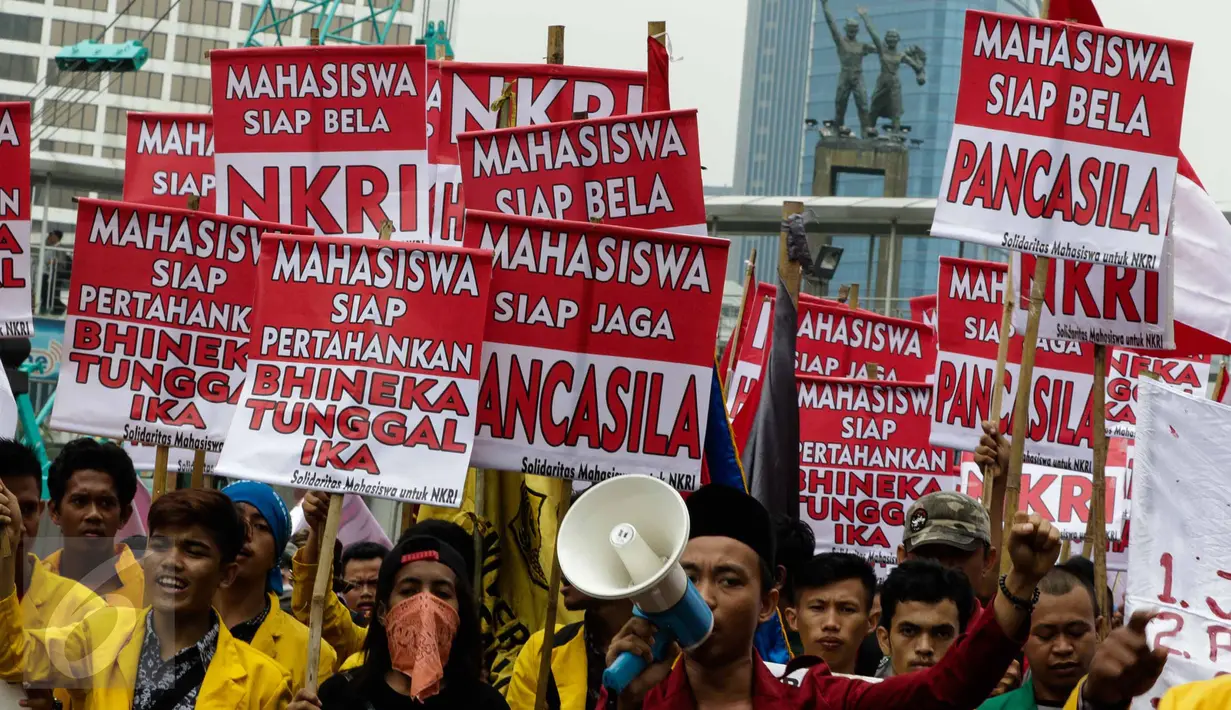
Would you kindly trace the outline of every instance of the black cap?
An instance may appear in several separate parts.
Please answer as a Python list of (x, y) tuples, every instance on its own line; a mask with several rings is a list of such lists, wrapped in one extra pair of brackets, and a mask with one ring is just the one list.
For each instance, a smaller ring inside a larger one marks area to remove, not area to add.
[(750, 547), (772, 570), (775, 566), (775, 545), (772, 525), (768, 513), (759, 501), (739, 489), (719, 484), (708, 484), (689, 495), (686, 502), (690, 518), (689, 539), (714, 536), (734, 539)]
[(391, 586), (399, 570), (407, 564), (421, 560), (435, 561), (445, 565), (454, 573), (459, 583), (469, 583), (471, 573), (467, 569), (462, 557), (452, 546), (435, 537), (421, 536), (412, 536), (397, 544), (386, 557), (382, 565), (380, 573), (381, 581)]

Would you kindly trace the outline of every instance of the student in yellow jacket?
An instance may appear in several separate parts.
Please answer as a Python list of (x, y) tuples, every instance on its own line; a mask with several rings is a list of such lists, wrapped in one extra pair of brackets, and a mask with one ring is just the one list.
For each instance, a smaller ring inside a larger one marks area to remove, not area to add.
[[(283, 580), (279, 563), (290, 536), (290, 516), (280, 496), (268, 484), (241, 480), (228, 486), (221, 491), (234, 502), (238, 513), (247, 526), (248, 537), (237, 558), (238, 571), (233, 580), (219, 587), (214, 604), (233, 636), (250, 644), (276, 661), (291, 674), (293, 693), (305, 684), (309, 633), (307, 627), (280, 608), (278, 597), (283, 592)], [(327, 642), (322, 642), (318, 678), (322, 682), (334, 673), (338, 656)]]
[(47, 479), (52, 521), (62, 530), (64, 547), (42, 560), (51, 572), (84, 584), (110, 604), (141, 608), (144, 604), (145, 582), (141, 566), (126, 545), (115, 543), (114, 537), (130, 518), (138, 480), (131, 459), (121, 447), (113, 443), (100, 443), (90, 438), (80, 438), (68, 443), (49, 468)]
[[(151, 506), (149, 516), (150, 542), (145, 560), (149, 608), (107, 607), (70, 626), (43, 630), (25, 629), (15, 592), (15, 555), (0, 558), (0, 677), (24, 672), (28, 680), (68, 688), (75, 710), (150, 710), (161, 706), (175, 710), (224, 708), (242, 710), (276, 710), (285, 707), (291, 699), (289, 675), (270, 658), (234, 638), (210, 605), (220, 583), (236, 575), (235, 558), (245, 541), (245, 531), (229, 498), (214, 490), (180, 490), (166, 494)], [(0, 521), (14, 548), (21, 535), (19, 504), (10, 491), (0, 487)]]
[[(91, 613), (106, 606), (105, 602), (83, 585), (53, 573), (32, 554), (25, 554), (21, 558), (25, 564), (21, 570), (19, 590), (21, 612), (25, 629), (40, 629), (70, 625), (83, 619)], [(31, 449), (17, 442), (7, 439), (0, 439), (0, 482), (12, 492), (19, 505), (22, 521), (24, 547), (29, 548), (37, 537), (44, 504), (41, 499), (42, 477), (41, 465)], [(51, 690), (30, 690), (25, 694), (32, 699), (40, 698), (49, 703)], [(23, 677), (8, 677), (2, 679), (11, 682), (23, 682)], [(68, 701), (67, 693), (61, 693), (59, 698), (63, 703)]]
[[(557, 628), (552, 638), (550, 673), (546, 688), (548, 710), (585, 710), (593, 708), (601, 691), (602, 672), (606, 667), (606, 653), (611, 640), (632, 615), (632, 603), (628, 600), (600, 600), (586, 595), (562, 580), (561, 595), (566, 610), (585, 612), (584, 620)], [(535, 701), (544, 632), (539, 631), (530, 636), (518, 656), (505, 694), (511, 708), (532, 707)]]
[(1204, 681), (1189, 683), (1172, 688), (1163, 696), (1158, 710), (1224, 710), (1231, 707), (1231, 674)]

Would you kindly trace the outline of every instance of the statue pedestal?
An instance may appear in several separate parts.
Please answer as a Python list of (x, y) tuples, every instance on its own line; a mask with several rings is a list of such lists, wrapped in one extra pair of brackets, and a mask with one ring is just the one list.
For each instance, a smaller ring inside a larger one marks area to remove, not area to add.
[(859, 138), (851, 136), (822, 136), (818, 142), (814, 157), (813, 196), (834, 196), (840, 174), (884, 175), (884, 197), (905, 197), (907, 180), (909, 172), (909, 150), (903, 142), (890, 138)]
[[(883, 194), (878, 197), (906, 197), (909, 171), (909, 150), (905, 142), (891, 138), (860, 138), (853, 136), (823, 136), (819, 140), (815, 152), (812, 194), (816, 196), (834, 196), (837, 191), (838, 182), (842, 174), (881, 175), (884, 179)], [(875, 258), (869, 258), (864, 290), (865, 294), (878, 300), (867, 305), (875, 310), (886, 311), (885, 304), (897, 294), (896, 282), (897, 264), (901, 257), (900, 236), (880, 237), (868, 235), (868, 250), (875, 253)], [(823, 246), (830, 244), (832, 235), (810, 234), (809, 245), (814, 254)], [(805, 288), (814, 295), (827, 296), (828, 284), (809, 282)]]

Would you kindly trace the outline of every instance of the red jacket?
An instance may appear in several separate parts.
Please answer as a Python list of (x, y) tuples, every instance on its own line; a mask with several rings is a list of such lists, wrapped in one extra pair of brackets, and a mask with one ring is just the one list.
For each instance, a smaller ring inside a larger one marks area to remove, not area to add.
[[(880, 683), (870, 683), (859, 679), (834, 676), (823, 663), (811, 668), (798, 687), (779, 682), (759, 658), (755, 659), (752, 694), (753, 707), (762, 710), (974, 710), (990, 695), (1020, 650), (1022, 643), (1006, 636), (995, 619), (994, 610), (989, 606), (980, 613), (964, 635), (951, 647), (939, 664), (929, 670), (886, 679)], [(648, 693), (642, 710), (694, 710), (696, 704), (682, 663), (678, 663), (667, 678)], [(605, 707), (605, 694), (597, 707)]]

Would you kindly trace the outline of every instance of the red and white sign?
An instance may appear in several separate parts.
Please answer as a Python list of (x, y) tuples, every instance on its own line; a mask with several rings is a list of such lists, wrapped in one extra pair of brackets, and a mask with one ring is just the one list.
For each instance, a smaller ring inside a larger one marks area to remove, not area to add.
[(466, 208), (560, 220), (585, 221), (597, 220), (606, 224), (705, 235), (707, 231), (695, 108), (690, 110), (611, 117), (459, 134), (458, 139)]
[(1136, 409), (1139, 384), (1143, 372), (1157, 376), (1157, 381), (1174, 389), (1205, 398), (1207, 394), (1212, 366), (1209, 355), (1191, 359), (1154, 357), (1125, 350), (1113, 349), (1108, 353), (1109, 369), (1106, 378), (1106, 428), (1108, 436), (1132, 439), (1136, 436), (1137, 414)]
[(565, 222), (466, 210), (465, 245), (495, 251), (491, 305), (488, 310), (473, 466), (596, 482), (623, 473), (655, 474), (682, 491), (696, 489), (699, 481), (728, 243), (725, 239), (642, 230), (594, 223)]
[(429, 63), (437, 65), (438, 81), (431, 87), (427, 107), (433, 137), (429, 144), (429, 161), (435, 174), (434, 193), (431, 203), (431, 233), (433, 242), (458, 243), (462, 237), (464, 200), (457, 138), (460, 133), (496, 130), (498, 112), (491, 108), (501, 96), (505, 83), (512, 83), (516, 98), (516, 126), (527, 126), (570, 121), (581, 112), (592, 118), (642, 113), (646, 76), (645, 72), (540, 64), (484, 64), (448, 61)]
[(148, 113), (129, 112), (127, 116), (127, 130), (123, 198), (127, 202), (169, 207), (185, 207), (190, 196), (200, 196), (199, 210), (215, 212), (215, 191), (213, 118), (211, 114)]
[(1151, 270), (1160, 270), (1177, 174), (1182, 110), (1192, 47), (1190, 43), (1066, 23), (967, 11), (961, 77), (955, 120), (931, 234), (1046, 256)]
[(375, 45), (247, 48), (210, 52), (216, 147), (217, 211), (224, 214), (309, 226), (321, 234), (376, 237), (384, 220), (391, 220), (395, 240), (427, 241), (429, 234), (425, 50), (423, 46)]
[[(982, 433), (981, 421), (989, 420), (1008, 266), (998, 263), (940, 257), (937, 317), (937, 339), (939, 346), (935, 377), (935, 407), (931, 430), (932, 445), (973, 451)], [(1090, 396), (1093, 385), (1093, 346), (1087, 343), (1039, 339), (1037, 347), (1023, 459), (1028, 463), (1069, 470), (1090, 471), (1092, 466)], [(1012, 432), (1012, 419), (1022, 352), (1022, 336), (1014, 334), (1008, 349), (1001, 417), (1002, 431)]]
[(937, 295), (934, 294), (915, 297), (910, 299), (911, 319), (925, 324), (934, 329), (936, 326), (936, 315)]
[(246, 378), (217, 469), (221, 475), (330, 492), (342, 492), (450, 507), (459, 507), (473, 445), (483, 332), (492, 264), (491, 254), (456, 247), (273, 234), (262, 241), (251, 353)]
[[(867, 364), (876, 363), (880, 379), (924, 382), (933, 372), (936, 354), (933, 329), (923, 323), (894, 318), (862, 310), (854, 310), (839, 302), (801, 294), (797, 308), (795, 370), (797, 374), (831, 377), (859, 378), (864, 376)], [(745, 310), (749, 330), (742, 336), (732, 385), (728, 391), (728, 407), (734, 417), (747, 401), (751, 390), (759, 380), (772, 337), (773, 313), (777, 290), (769, 284), (758, 283), (753, 299)]]
[[(1019, 510), (1040, 516), (1058, 528), (1065, 539), (1079, 541), (1083, 539), (1086, 531), (1093, 485), (1092, 474), (1056, 469), (1023, 463)], [(1126, 440), (1116, 439), (1110, 442), (1105, 471), (1105, 514), (1107, 539), (1114, 542), (1120, 539), (1127, 507), (1127, 462), (1125, 454)], [(980, 500), (983, 490), (983, 474), (971, 453), (963, 453), (961, 462), (962, 492)]]
[[(124, 441), (123, 448), (129, 455), (133, 463), (134, 468), (139, 472), (151, 472), (155, 470), (155, 464), (156, 446)], [(191, 473), (195, 455), (194, 450), (179, 448), (169, 448), (167, 470), (170, 475), (186, 475)], [(205, 467), (204, 471), (205, 475), (213, 475), (214, 469), (219, 458), (220, 451), (206, 452)]]
[[(1083, 341), (1115, 346), (1159, 350), (1171, 350), (1175, 344), (1172, 294), (1174, 290), (1171, 256), (1172, 239), (1168, 238), (1164, 255), (1164, 269), (1149, 271), (1055, 258), (1049, 270), (1039, 324), (1039, 337)], [(1018, 298), (1014, 315), (1015, 328), (1025, 329), (1037, 257), (1013, 252), (1011, 261)]]
[(1231, 408), (1146, 381), (1142, 386), (1140, 433), (1136, 451), (1126, 616), (1141, 609), (1161, 612), (1145, 631), (1152, 648), (1167, 649), (1168, 657), (1160, 679), (1150, 690), (1134, 699), (1133, 710), (1150, 710), (1170, 687), (1211, 678), (1226, 671), (1231, 663), (1231, 547), (1225, 543), (1231, 534), (1231, 491), (1226, 484), (1226, 461), (1231, 460)]
[(951, 472), (951, 451), (928, 445), (931, 387), (925, 383), (891, 382), (798, 376), (797, 381), (800, 424), (800, 519), (807, 522), (815, 532), (817, 551), (856, 552), (878, 565), (896, 565), (896, 549), (901, 542), (906, 509), (919, 497), (938, 490), (956, 491), (960, 479)]
[(304, 228), (225, 217), (203, 212), (80, 198), (63, 354), (51, 424), (55, 429), (173, 447), (218, 451), (227, 432), (244, 375), (261, 235), (284, 230), (310, 231)]
[(29, 102), (0, 102), (0, 184), (0, 337), (31, 337), (33, 333), (31, 243), (31, 154), (30, 139), (31, 111)]

